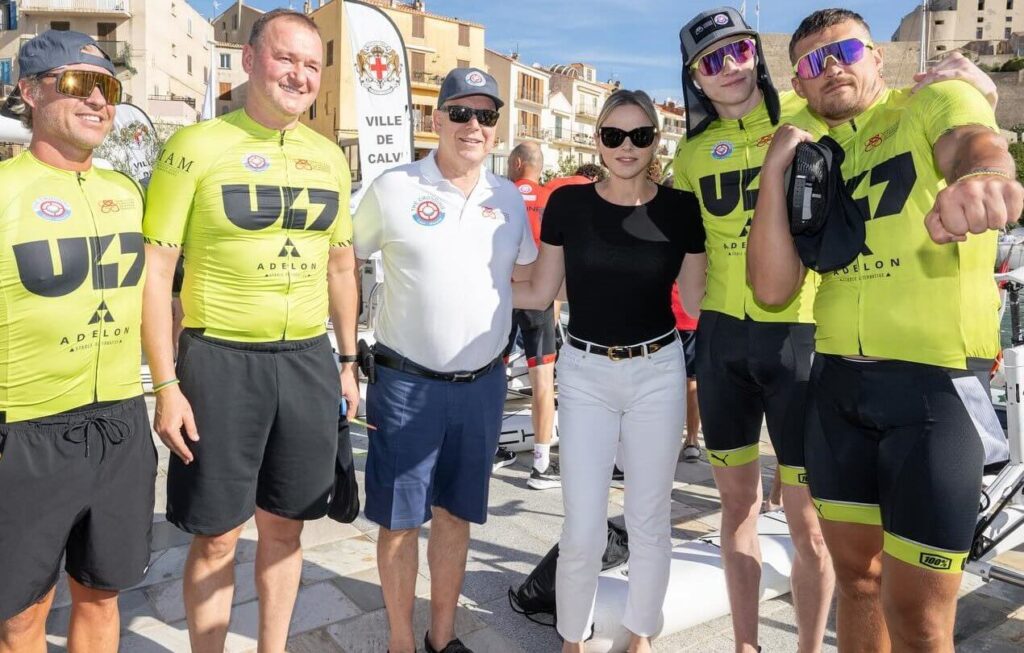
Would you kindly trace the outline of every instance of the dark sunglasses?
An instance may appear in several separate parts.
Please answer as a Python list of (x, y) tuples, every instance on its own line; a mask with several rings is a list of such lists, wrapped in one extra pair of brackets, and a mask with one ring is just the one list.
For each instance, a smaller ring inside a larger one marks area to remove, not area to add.
[(599, 131), (600, 139), (604, 146), (612, 149), (617, 148), (623, 144), (624, 140), (628, 137), (634, 146), (641, 148), (645, 148), (652, 145), (658, 132), (656, 128), (652, 126), (636, 127), (628, 132), (615, 127), (601, 127)]
[(873, 49), (873, 44), (854, 37), (827, 44), (809, 52), (798, 59), (793, 69), (795, 73), (799, 78), (807, 80), (817, 78), (825, 71), (828, 59), (833, 58), (842, 65), (851, 65), (861, 61), (867, 49)]
[(714, 76), (720, 73), (724, 67), (726, 58), (732, 58), (736, 64), (743, 64), (750, 60), (756, 52), (756, 46), (753, 39), (748, 38), (726, 44), (702, 56), (691, 68), (699, 69), (704, 76)]
[(39, 79), (56, 78), (56, 90), (63, 95), (80, 99), (88, 99), (92, 94), (94, 89), (98, 88), (108, 104), (119, 104), (122, 96), (122, 86), (120, 81), (108, 74), (91, 71), (79, 70), (67, 70), (57, 73), (49, 73), (38, 75)]
[(499, 112), (494, 110), (480, 109), (474, 109), (470, 107), (462, 105), (448, 105), (445, 108), (451, 121), (455, 123), (468, 123), (474, 115), (481, 126), (492, 127), (496, 125), (500, 116)]

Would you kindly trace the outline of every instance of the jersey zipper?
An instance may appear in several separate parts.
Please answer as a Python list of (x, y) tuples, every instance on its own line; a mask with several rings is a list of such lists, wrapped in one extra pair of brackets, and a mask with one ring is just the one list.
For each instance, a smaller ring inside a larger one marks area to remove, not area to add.
[[(97, 274), (101, 269), (102, 249), (100, 245), (100, 237), (99, 230), (92, 204), (85, 190), (84, 179), (81, 172), (76, 172), (76, 178), (90, 216), (92, 224), (97, 253), (92, 261), (93, 275)], [(93, 403), (99, 402), (98, 389), (100, 358), (102, 344), (104, 324), (103, 315), (98, 323), (99, 335), (96, 342), (96, 348), (93, 381)], [(99, 278), (101, 305), (105, 306), (105, 279)]]
[[(287, 270), (287, 282), (285, 300), (285, 316), (282, 334), (281, 335), (281, 341), (287, 340), (288, 327), (290, 320), (290, 296), (292, 284), (292, 276), (291, 263), (287, 261), (285, 264), (289, 266)], [(288, 159), (285, 153), (285, 142), (286, 130), (281, 130), (279, 134), (279, 147), (284, 164), (285, 180), (286, 186), (290, 188), (290, 178), (288, 170)], [(288, 208), (284, 208), (281, 218), (282, 220), (282, 229), (287, 239), (289, 238), (286, 225), (286, 221)], [(287, 201), (289, 191), (282, 188), (282, 199)]]

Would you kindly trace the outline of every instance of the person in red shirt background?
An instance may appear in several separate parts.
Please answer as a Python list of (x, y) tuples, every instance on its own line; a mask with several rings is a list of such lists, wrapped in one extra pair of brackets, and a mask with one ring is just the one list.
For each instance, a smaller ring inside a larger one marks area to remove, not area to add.
[[(535, 436), (533, 463), (527, 487), (538, 490), (561, 487), (559, 465), (550, 455), (555, 413), (554, 384), (554, 365), (557, 350), (556, 323), (560, 303), (556, 302), (545, 310), (514, 310), (512, 327), (507, 352), (514, 346), (518, 332), (522, 335), (522, 343), (526, 354), (532, 395), (532, 418)], [(527, 209), (527, 214), (534, 240), (539, 246), (542, 215), (551, 191), (541, 185), (540, 178), (543, 168), (543, 156), (538, 144), (526, 141), (513, 149), (508, 160), (508, 175), (522, 195)], [(514, 455), (499, 448), (495, 461), (496, 468), (511, 464), (515, 459)]]

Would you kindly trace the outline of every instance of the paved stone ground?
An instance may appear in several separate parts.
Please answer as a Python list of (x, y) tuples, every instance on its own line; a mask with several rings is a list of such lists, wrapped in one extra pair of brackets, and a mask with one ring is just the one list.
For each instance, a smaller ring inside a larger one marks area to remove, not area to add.
[[(533, 491), (526, 488), (528, 456), (523, 454), (519, 464), (498, 471), (492, 480), (490, 518), (486, 526), (474, 527), (465, 585), (457, 622), (457, 633), (476, 653), (543, 653), (559, 651), (559, 641), (553, 629), (534, 624), (510, 610), (507, 597), (508, 586), (518, 585), (557, 540), (563, 514), (559, 490)], [(305, 558), (301, 587), (293, 619), (289, 649), (294, 653), (380, 653), (386, 649), (386, 621), (375, 561), (376, 526), (361, 518), (346, 526), (325, 519), (308, 524), (303, 535)], [(163, 520), (164, 486), (168, 451), (161, 445), (152, 562), (146, 581), (121, 596), (122, 650), (126, 653), (163, 653), (189, 651), (181, 594), (181, 578), (189, 537)], [(959, 651), (1006, 653), (1024, 651), (1024, 591), (1000, 584), (987, 584), (966, 576), (958, 609), (957, 638)], [(679, 463), (673, 495), (673, 539), (680, 542), (716, 529), (719, 523), (719, 504), (708, 463)], [(255, 553), (255, 527), (249, 523), (237, 553), (235, 605), (226, 650), (232, 653), (254, 651), (258, 612), (252, 563)], [(731, 652), (733, 647), (728, 616), (656, 641), (657, 651)], [(761, 638), (765, 651), (796, 651), (793, 607), (787, 596), (761, 604)], [(62, 581), (48, 625), (50, 651), (64, 651), (69, 612), (66, 586)], [(426, 631), (428, 617), (429, 573), (425, 562), (427, 529), (423, 530), (416, 610), (419, 633)], [(774, 460), (766, 436), (762, 441), (766, 488), (770, 483)], [(621, 520), (623, 491), (612, 490), (608, 512)], [(359, 468), (365, 460), (366, 436), (358, 433), (354, 439)], [(826, 635), (826, 650), (835, 651), (834, 620)], [(1024, 570), (1024, 551), (1009, 561)]]

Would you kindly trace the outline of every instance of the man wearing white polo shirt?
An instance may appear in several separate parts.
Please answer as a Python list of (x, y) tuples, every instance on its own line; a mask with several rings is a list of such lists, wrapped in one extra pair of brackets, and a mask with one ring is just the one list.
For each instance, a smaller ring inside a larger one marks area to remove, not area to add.
[(389, 170), (371, 184), (354, 218), (356, 256), (360, 261), (381, 250), (385, 279), (382, 304), (375, 330), (376, 382), (368, 388), (367, 419), (373, 426), (366, 469), (366, 516), (380, 525), (378, 567), (390, 625), (389, 652), (414, 653), (413, 612), (419, 526), (433, 518), (428, 549), (431, 583), (431, 624), (424, 643), (427, 653), (468, 653), (454, 631), (455, 612), (463, 581), (469, 538), (469, 523), (486, 521), (489, 477), (500, 431), (506, 386), (502, 356), (511, 324), (511, 281), (515, 266), (532, 263), (537, 254), (520, 193), (510, 182), (487, 171), (482, 164), (494, 145), (498, 110), (503, 105), (495, 79), (476, 68), (456, 68), (444, 78), (432, 124), (439, 137), (438, 149), (425, 159)]

